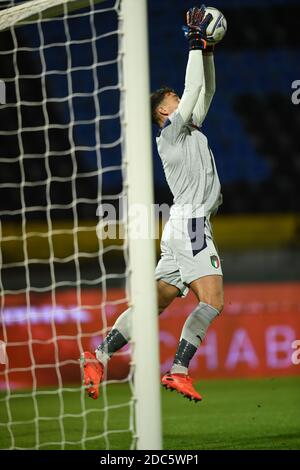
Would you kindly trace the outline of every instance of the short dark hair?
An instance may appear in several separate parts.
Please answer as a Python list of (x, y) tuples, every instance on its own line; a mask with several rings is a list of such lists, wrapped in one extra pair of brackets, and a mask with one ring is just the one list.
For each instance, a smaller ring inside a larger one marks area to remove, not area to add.
[(157, 108), (163, 100), (167, 94), (172, 93), (177, 93), (172, 88), (165, 86), (164, 86), (159, 89), (155, 91), (151, 94), (151, 108), (152, 122), (155, 124), (159, 125), (159, 122), (157, 112)]

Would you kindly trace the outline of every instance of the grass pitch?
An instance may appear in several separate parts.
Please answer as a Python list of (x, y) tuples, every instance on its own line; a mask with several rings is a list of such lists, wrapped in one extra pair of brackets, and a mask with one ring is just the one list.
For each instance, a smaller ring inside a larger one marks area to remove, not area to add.
[[(195, 405), (174, 392), (171, 393), (162, 389), (164, 448), (169, 450), (236, 449), (300, 449), (300, 376), (291, 378), (276, 378), (256, 380), (212, 380), (199, 382), (196, 387), (204, 397), (204, 401)], [(18, 391), (3, 402), (4, 394), (0, 394), (0, 423), (14, 423), (4, 426), (0, 425), (0, 448), (36, 448), (36, 442), (41, 449), (82, 449), (82, 439), (87, 449), (129, 449), (132, 441), (132, 435), (130, 431), (130, 391), (127, 384), (108, 385), (98, 402), (81, 396), (78, 390), (70, 388), (59, 394), (52, 390), (44, 390), (36, 396), (35, 400), (29, 396)], [(104, 411), (104, 406), (109, 407), (108, 413)]]

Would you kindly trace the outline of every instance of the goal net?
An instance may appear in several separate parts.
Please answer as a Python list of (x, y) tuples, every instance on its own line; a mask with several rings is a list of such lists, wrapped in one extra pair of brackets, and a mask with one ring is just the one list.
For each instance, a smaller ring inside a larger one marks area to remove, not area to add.
[[(135, 301), (128, 281), (135, 266), (131, 265), (127, 225), (123, 210), (131, 178), (126, 179), (125, 132), (124, 64), (122, 8), (121, 0), (34, 0), (21, 3), (17, 0), (0, 1), (0, 78), (5, 90), (0, 107), (0, 194), (1, 263), (0, 276), (1, 302), (0, 353), (0, 449), (134, 449), (140, 436), (135, 417), (136, 404), (139, 400), (132, 381), (133, 371), (138, 375), (138, 366), (132, 358), (130, 345), (116, 354), (109, 364), (98, 401), (89, 400), (82, 385), (78, 359), (82, 350), (94, 351), (108, 332), (119, 314)], [(96, 232), (97, 214), (109, 203), (114, 215), (107, 225), (99, 224)], [(129, 3), (145, 3), (137, 0), (123, 0)], [(120, 219), (123, 225), (122, 233), (118, 229)]]

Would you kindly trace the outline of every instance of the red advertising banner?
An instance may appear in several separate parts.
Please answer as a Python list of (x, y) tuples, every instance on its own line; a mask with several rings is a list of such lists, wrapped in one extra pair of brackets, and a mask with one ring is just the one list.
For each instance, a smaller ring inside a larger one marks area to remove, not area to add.
[[(88, 289), (78, 292), (73, 289), (48, 294), (29, 293), (27, 298), (23, 295), (7, 295), (2, 303), (2, 322), (0, 326), (0, 340), (6, 344), (7, 364), (0, 364), (0, 388), (23, 388), (78, 383), (80, 379), (78, 360), (81, 350), (95, 350), (118, 316), (127, 306), (124, 290), (118, 289), (109, 289), (105, 296), (97, 289)], [(191, 375), (195, 378), (207, 378), (256, 377), (300, 374), (300, 352), (294, 349), (296, 340), (300, 340), (300, 282), (284, 283), (234, 284), (225, 284), (225, 307), (220, 317), (215, 320), (191, 364)], [(161, 372), (166, 372), (171, 366), (184, 321), (197, 303), (194, 294), (190, 293), (185, 299), (176, 299), (160, 318)], [(112, 379), (120, 379), (126, 377), (129, 369), (130, 355), (129, 346), (116, 354), (109, 364), (108, 377)], [(145, 330), (145, 342), (148, 334)]]

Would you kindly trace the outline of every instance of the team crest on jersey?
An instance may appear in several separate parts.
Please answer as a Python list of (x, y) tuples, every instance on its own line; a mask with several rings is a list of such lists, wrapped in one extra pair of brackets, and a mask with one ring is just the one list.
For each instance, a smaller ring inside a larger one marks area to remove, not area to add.
[(219, 258), (215, 255), (211, 255), (210, 257), (212, 266), (217, 269), (220, 267), (220, 263)]

